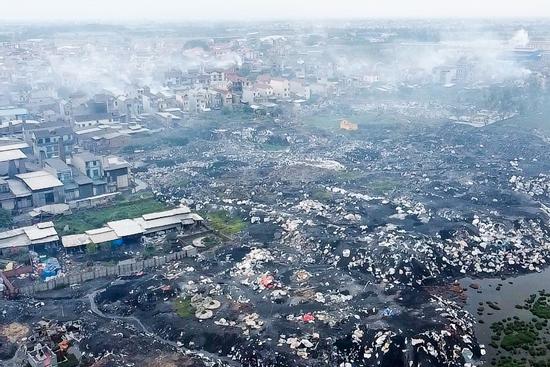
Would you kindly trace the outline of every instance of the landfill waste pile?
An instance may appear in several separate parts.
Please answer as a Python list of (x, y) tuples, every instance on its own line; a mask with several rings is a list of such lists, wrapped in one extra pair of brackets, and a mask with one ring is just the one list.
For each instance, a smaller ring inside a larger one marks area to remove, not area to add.
[[(232, 22), (95, 24), (0, 24), (0, 350), (0, 367), (158, 367), (162, 366), (255, 367), (540, 367), (550, 345), (550, 123), (550, 27), (539, 19), (517, 21), (389, 20), (245, 22), (230, 13), (240, 6), (214, 6), (215, 1), (199, 7), (217, 9)], [(136, 2), (124, 15), (150, 5), (177, 16), (189, 16), (157, 2)], [(112, 6), (89, 6), (90, 10), (119, 14)], [(317, 9), (334, 2), (326, 2), (309, 2)], [(301, 4), (291, 9), (318, 13)]]

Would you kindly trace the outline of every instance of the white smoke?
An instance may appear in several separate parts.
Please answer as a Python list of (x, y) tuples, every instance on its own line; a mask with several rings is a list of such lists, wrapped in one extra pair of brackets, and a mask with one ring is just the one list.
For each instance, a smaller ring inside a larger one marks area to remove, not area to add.
[(380, 79), (386, 82), (399, 83), (410, 75), (424, 76), (424, 80), (428, 80), (437, 67), (447, 67), (451, 68), (461, 63), (469, 65), (469, 79), (482, 83), (487, 82), (494, 83), (527, 78), (531, 72), (518, 62), (509, 58), (510, 51), (516, 47), (526, 47), (529, 42), (528, 32), (524, 29), (519, 29), (511, 39), (501, 39), (498, 34), (484, 33), (464, 33), (457, 35), (442, 34), (440, 42), (431, 44), (420, 42), (394, 46), (392, 53), (386, 55), (386, 62), (381, 62), (369, 54), (349, 56), (338, 52), (332, 52), (331, 58), (337, 66), (339, 72), (347, 76), (356, 77), (373, 72), (380, 74)]
[(526, 47), (529, 43), (529, 36), (528, 31), (524, 29), (519, 29), (521, 30), (516, 31), (512, 38), (509, 41), (509, 45), (512, 47)]

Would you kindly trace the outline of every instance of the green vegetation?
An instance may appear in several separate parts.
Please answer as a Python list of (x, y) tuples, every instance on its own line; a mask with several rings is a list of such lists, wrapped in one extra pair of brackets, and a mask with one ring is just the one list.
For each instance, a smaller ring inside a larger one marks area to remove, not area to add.
[(510, 357), (502, 357), (504, 358), (499, 358), (496, 362), (491, 364), (497, 367), (524, 367), (526, 366), (525, 362), (519, 361)]
[(312, 199), (323, 203), (330, 201), (333, 197), (333, 193), (323, 188), (324, 189), (319, 189), (314, 191), (311, 195)]
[(372, 181), (368, 183), (368, 190), (373, 193), (376, 194), (381, 194), (390, 192), (396, 189), (397, 189), (398, 185), (395, 181), (389, 180), (375, 180), (377, 181)]
[(497, 354), (503, 354), (500, 358), (491, 360), (491, 366), (504, 367), (546, 367), (550, 366), (550, 359), (546, 356), (550, 348), (549, 331), (550, 305), (547, 303), (549, 294), (543, 290), (536, 294), (532, 294), (529, 298), (525, 300), (523, 305), (515, 305), (518, 310), (529, 310), (534, 317), (527, 321), (521, 320), (519, 316), (509, 317), (491, 325), (492, 335), (490, 344), (493, 348), (498, 349)]
[(500, 340), (500, 347), (508, 351), (511, 351), (518, 348), (528, 349), (536, 340), (539, 334), (532, 324), (524, 321), (514, 319), (511, 321), (503, 321), (495, 323), (491, 326), (493, 333), (492, 340), (496, 341)]
[(364, 173), (360, 171), (356, 170), (341, 170), (343, 171), (338, 171), (335, 175), (336, 179), (340, 182), (345, 181), (353, 181), (358, 180), (364, 177)]
[(132, 140), (132, 143), (124, 146), (120, 151), (127, 154), (137, 151), (141, 150), (146, 151), (156, 149), (160, 146), (174, 147), (177, 146), (186, 146), (189, 142), (189, 138), (186, 133), (186, 132), (180, 129), (170, 130), (170, 133), (162, 133), (154, 136), (150, 136), (139, 138)]
[(10, 211), (0, 208), (0, 229), (5, 229), (11, 227), (12, 223), (12, 216), (10, 212)]
[(86, 253), (90, 254), (94, 254), (97, 253), (98, 249), (98, 245), (94, 243), (90, 243), (86, 245)]
[(63, 235), (82, 233), (87, 230), (101, 227), (106, 223), (110, 221), (118, 220), (137, 217), (146, 214), (167, 209), (167, 205), (152, 198), (138, 198), (140, 199), (120, 200), (107, 207), (87, 209), (74, 212), (73, 214), (63, 216), (55, 221), (55, 226), (58, 232)]
[(548, 298), (547, 298), (550, 294), (547, 294), (543, 291), (535, 300), (530, 308), (531, 313), (532, 313), (536, 316), (546, 320), (550, 319), (550, 305), (548, 302)]
[(520, 330), (514, 331), (509, 334), (504, 335), (501, 344), (502, 348), (509, 351), (516, 348), (521, 347), (529, 347), (530, 344), (534, 343), (537, 337), (536, 333), (528, 329), (523, 329), (525, 330)]
[(215, 236), (207, 236), (202, 239), (202, 244), (203, 244), (208, 248), (210, 248), (219, 245), (221, 242), (219, 238)]
[(142, 253), (144, 259), (148, 259), (153, 257), (156, 253), (156, 251), (154, 247), (152, 246), (149, 246), (145, 247)]
[(178, 298), (173, 302), (173, 306), (177, 315), (183, 318), (188, 318), (192, 317), (195, 313), (196, 309), (192, 306), (191, 301), (189, 298)]
[(238, 233), (246, 228), (246, 224), (243, 220), (236, 216), (231, 216), (231, 214), (226, 211), (216, 211), (208, 214), (207, 217), (212, 227), (217, 231), (223, 234), (228, 235), (232, 235)]

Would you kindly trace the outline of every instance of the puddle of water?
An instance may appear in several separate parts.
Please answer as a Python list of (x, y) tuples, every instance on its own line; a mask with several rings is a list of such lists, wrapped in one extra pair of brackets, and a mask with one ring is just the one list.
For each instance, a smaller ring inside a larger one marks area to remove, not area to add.
[[(488, 345), (491, 341), (491, 324), (508, 317), (518, 316), (523, 320), (530, 320), (533, 316), (529, 311), (515, 308), (516, 305), (521, 304), (531, 295), (543, 289), (550, 290), (550, 268), (547, 269), (539, 273), (533, 273), (506, 278), (505, 280), (498, 278), (477, 279), (465, 278), (460, 281), (461, 285), (469, 290), (467, 292), (468, 296), (465, 307), (468, 311), (478, 319), (482, 319), (485, 323), (477, 323), (475, 326), (475, 331), (479, 344), (485, 344), (487, 350), (486, 361), (490, 361), (495, 355), (496, 351)], [(496, 302), (501, 310), (495, 310), (487, 306), (487, 301), (492, 302)], [(477, 310), (481, 301), (484, 307), (483, 316), (477, 316)], [(478, 284), (480, 293), (476, 290), (468, 286), (473, 283)], [(500, 291), (495, 290), (499, 284), (502, 284)]]

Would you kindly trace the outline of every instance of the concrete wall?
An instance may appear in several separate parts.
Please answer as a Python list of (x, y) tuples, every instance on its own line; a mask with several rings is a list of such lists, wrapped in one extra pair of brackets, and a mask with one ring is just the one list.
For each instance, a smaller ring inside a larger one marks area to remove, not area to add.
[(189, 256), (186, 251), (182, 251), (132, 263), (97, 267), (93, 270), (73, 274), (69, 274), (46, 281), (37, 283), (29, 286), (18, 289), (20, 293), (26, 295), (32, 295), (33, 293), (46, 291), (75, 284), (84, 283), (82, 282), (104, 277), (111, 277), (130, 275), (141, 271), (147, 269), (158, 267), (166, 263), (178, 260)]

